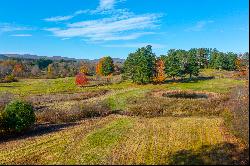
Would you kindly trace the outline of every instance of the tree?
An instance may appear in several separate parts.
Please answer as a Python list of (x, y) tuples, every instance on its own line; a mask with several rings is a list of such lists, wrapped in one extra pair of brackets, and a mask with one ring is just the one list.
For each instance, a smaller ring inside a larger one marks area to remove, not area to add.
[(48, 65), (47, 74), (48, 78), (52, 78), (53, 76), (53, 65), (51, 64)]
[(13, 69), (12, 74), (15, 76), (21, 76), (23, 71), (24, 71), (24, 68), (22, 64), (16, 64)]
[(33, 68), (32, 66), (31, 73), (33, 76), (39, 76), (40, 72), (40, 70), (38, 66), (39, 65), (35, 65)]
[(114, 64), (112, 59), (109, 55), (108, 57), (105, 57), (101, 58), (96, 67), (96, 73), (102, 76), (106, 76), (111, 75), (114, 71)]
[(37, 62), (38, 67), (39, 65), (39, 69), (44, 69), (48, 67), (48, 65), (53, 63), (53, 61), (49, 59), (39, 59)]
[(192, 75), (197, 76), (199, 75), (199, 65), (197, 59), (198, 59), (197, 57), (196, 50), (194, 49), (190, 49), (186, 54), (184, 58), (184, 73), (189, 75), (190, 79), (192, 78)]
[(165, 70), (164, 72), (165, 68), (164, 61), (162, 59), (158, 59), (156, 62), (155, 67), (155, 72), (154, 76), (155, 74), (153, 81), (156, 83), (161, 83), (165, 82), (166, 77), (165, 76)]
[(165, 59), (165, 71), (167, 74), (167, 75), (171, 77), (175, 80), (176, 75), (177, 76), (181, 76), (182, 74), (182, 68), (181, 57), (182, 59), (184, 52), (183, 54), (183, 50), (176, 50), (172, 49), (168, 51), (168, 54)]
[(108, 57), (104, 57), (104, 60), (102, 64), (102, 71), (104, 76), (106, 76), (111, 75), (114, 71), (114, 64), (112, 59), (109, 55)]
[(130, 78), (134, 81), (133, 82), (140, 84), (150, 83), (152, 81), (154, 72), (155, 62), (155, 55), (152, 51), (152, 46), (148, 45), (148, 46), (140, 48), (134, 53), (129, 54), (129, 55), (124, 64), (124, 78)]
[(105, 58), (101, 58), (98, 62), (96, 66), (96, 74), (100, 76), (104, 75), (103, 74), (102, 70), (102, 66), (104, 59)]
[(79, 72), (86, 75), (88, 74), (88, 68), (84, 65), (83, 64), (80, 68), (80, 71)]
[(202, 68), (207, 68), (208, 66), (209, 61), (209, 57), (210, 49), (206, 48), (200, 48), (196, 50), (198, 61), (199, 67)]

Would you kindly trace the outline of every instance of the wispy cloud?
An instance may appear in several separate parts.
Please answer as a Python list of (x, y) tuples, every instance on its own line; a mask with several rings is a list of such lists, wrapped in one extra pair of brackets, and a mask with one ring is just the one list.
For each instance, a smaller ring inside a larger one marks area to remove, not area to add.
[(44, 21), (51, 22), (55, 22), (66, 21), (71, 19), (81, 14), (87, 13), (90, 11), (88, 10), (80, 10), (78, 11), (77, 11), (71, 15), (63, 16), (57, 16), (43, 19)]
[(33, 30), (33, 28), (23, 26), (19, 26), (14, 24), (6, 23), (0, 23), (0, 33), (3, 32), (1, 33), (6, 32), (20, 31), (24, 31)]
[(166, 45), (155, 43), (127, 43), (125, 44), (116, 44), (106, 45), (102, 45), (103, 47), (118, 48), (134, 48), (143, 47), (149, 45), (151, 45), (153, 48), (158, 49), (165, 48), (168, 46)]
[(198, 21), (195, 25), (191, 27), (186, 29), (186, 31), (200, 31), (204, 29), (206, 25), (207, 26), (209, 24), (215, 22), (211, 20), (207, 20), (209, 21)]
[(112, 9), (113, 8), (116, 1), (114, 0), (100, 0), (99, 9), (101, 10), (105, 10)]
[(33, 35), (29, 34), (14, 34), (9, 36), (18, 37), (31, 37)]
[(129, 17), (129, 18), (117, 16), (113, 17), (95, 20), (91, 20), (79, 22), (68, 24), (66, 28), (50, 28), (45, 30), (52, 32), (55, 36), (63, 38), (80, 37), (89, 39), (91, 41), (97, 41), (120, 40), (128, 40), (135, 39), (141, 36), (145, 35), (154, 34), (150, 30), (159, 26), (158, 23), (161, 15), (157, 14), (145, 14), (143, 15), (134, 15)]

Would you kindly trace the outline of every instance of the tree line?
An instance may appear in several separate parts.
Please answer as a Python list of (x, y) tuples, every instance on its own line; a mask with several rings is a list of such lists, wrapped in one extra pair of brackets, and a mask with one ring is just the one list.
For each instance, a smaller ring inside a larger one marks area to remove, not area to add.
[(248, 66), (248, 52), (242, 55), (238, 55), (232, 52), (225, 53), (221, 52), (216, 49), (206, 48), (193, 48), (189, 50), (175, 49), (170, 49), (166, 55), (162, 55), (158, 58), (152, 51), (152, 46), (148, 45), (148, 46), (140, 48), (134, 53), (130, 53), (124, 64), (123, 71), (123, 79), (132, 79), (134, 83), (143, 84), (154, 82), (165, 82), (165, 74), (168, 76), (173, 78), (173, 81), (177, 77), (185, 78), (187, 75), (191, 78), (199, 75), (200, 69), (209, 68), (221, 70), (227, 70), (231, 71), (239, 69), (240, 65)]
[[(158, 57), (152, 52), (152, 46), (148, 45), (148, 46), (140, 48), (134, 52), (129, 54), (124, 64), (116, 64), (110, 56), (103, 57), (96, 63), (84, 61), (62, 60), (38, 59), (39, 60), (17, 59), (0, 60), (0, 82), (14, 82), (16, 77), (21, 78), (49, 78), (72, 77), (76, 76), (77, 74), (105, 76), (109, 76), (122, 74), (123, 79), (132, 79), (134, 83), (142, 84), (154, 82), (155, 83), (163, 83), (167, 77), (171, 77), (174, 81), (178, 77), (183, 78), (187, 76), (191, 77), (199, 75), (200, 69), (209, 68), (221, 70), (230, 70), (228, 71), (238, 70), (247, 66), (248, 67), (249, 54), (247, 52), (243, 54), (236, 54), (232, 52), (221, 52), (216, 49), (206, 48), (193, 48), (189, 50), (175, 49), (170, 49), (166, 55), (162, 55)], [(87, 78), (83, 77), (79, 82), (86, 82)]]

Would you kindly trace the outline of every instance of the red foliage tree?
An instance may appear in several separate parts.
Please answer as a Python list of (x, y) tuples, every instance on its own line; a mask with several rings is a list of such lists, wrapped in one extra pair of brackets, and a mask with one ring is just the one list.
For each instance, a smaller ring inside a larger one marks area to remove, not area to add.
[(88, 79), (85, 74), (81, 73), (80, 73), (76, 75), (76, 77), (75, 81), (76, 85), (81, 86), (88, 84)]

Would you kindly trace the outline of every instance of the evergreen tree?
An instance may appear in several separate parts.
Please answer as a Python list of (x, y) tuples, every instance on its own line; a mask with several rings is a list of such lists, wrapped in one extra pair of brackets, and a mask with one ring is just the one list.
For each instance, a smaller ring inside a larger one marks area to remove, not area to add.
[(124, 67), (124, 75), (126, 78), (130, 78), (135, 82), (139, 84), (141, 84), (150, 83), (152, 80), (154, 72), (155, 62), (155, 55), (152, 51), (152, 46), (148, 45), (148, 46), (140, 48), (134, 53), (129, 54), (129, 55), (125, 62)]
[(167, 75), (171, 77), (175, 80), (176, 75), (177, 76), (181, 76), (182, 72), (182, 67), (181, 58), (182, 54), (181, 50), (175, 51), (177, 50), (172, 49), (168, 51), (168, 54), (165, 58), (165, 71)]
[(184, 58), (184, 73), (189, 75), (190, 79), (192, 76), (192, 75), (197, 76), (199, 75), (199, 68), (200, 70), (199, 65), (197, 59), (198, 59), (197, 56), (196, 50), (194, 49), (190, 49), (186, 54), (186, 56)]

